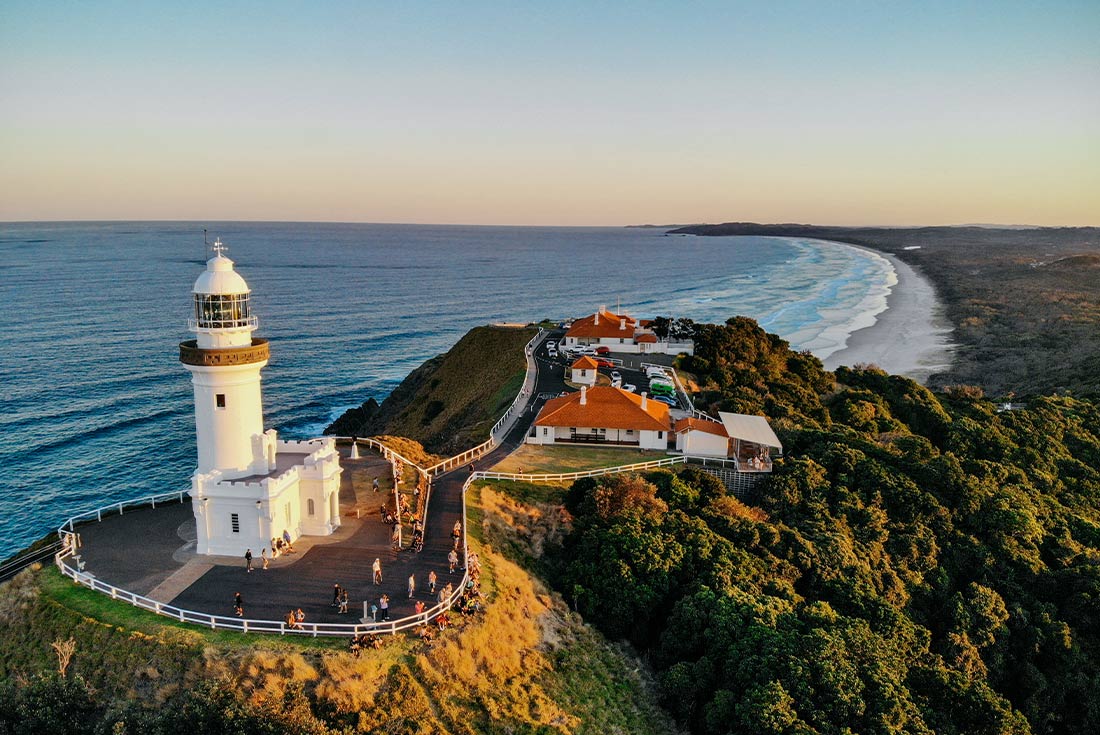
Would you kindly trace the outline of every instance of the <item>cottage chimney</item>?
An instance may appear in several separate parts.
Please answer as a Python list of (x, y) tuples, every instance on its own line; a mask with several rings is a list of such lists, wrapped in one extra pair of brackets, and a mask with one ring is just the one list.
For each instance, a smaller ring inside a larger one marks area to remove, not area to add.
[(587, 387), (582, 385), (581, 390), (580, 405), (587, 405)]
[[(594, 319), (593, 324), (598, 326), (599, 322), (600, 310), (598, 310), (594, 316)], [(602, 306), (601, 309), (602, 311)]]
[(620, 321), (620, 325), (619, 329), (621, 330), (625, 330), (626, 328), (626, 318), (621, 316)]
[(647, 397), (647, 393), (643, 391), (640, 395), (641, 399), (641, 409), (645, 412), (647, 409), (648, 404)]

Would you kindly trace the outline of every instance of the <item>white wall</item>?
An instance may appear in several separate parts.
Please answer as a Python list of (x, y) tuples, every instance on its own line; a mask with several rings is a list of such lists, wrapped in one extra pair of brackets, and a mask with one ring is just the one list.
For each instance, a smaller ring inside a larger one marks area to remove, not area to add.
[(728, 438), (697, 430), (693, 431), (689, 430), (677, 434), (677, 449), (686, 454), (694, 455), (720, 457), (724, 458), (728, 456)]
[[(253, 437), (263, 434), (261, 383), (260, 369), (268, 363), (264, 361), (245, 365), (211, 367), (186, 365), (191, 373), (194, 393), (198, 458), (198, 472), (205, 473), (216, 470), (245, 474), (266, 471), (266, 459), (255, 454)], [(217, 408), (218, 394), (225, 396), (225, 408)]]
[(585, 369), (571, 368), (571, 381), (577, 383), (591, 386), (595, 384), (598, 371), (596, 368)]

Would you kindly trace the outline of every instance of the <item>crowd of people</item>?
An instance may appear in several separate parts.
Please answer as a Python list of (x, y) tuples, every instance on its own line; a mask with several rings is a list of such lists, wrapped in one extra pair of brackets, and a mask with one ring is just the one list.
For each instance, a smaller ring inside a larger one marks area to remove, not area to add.
[[(480, 565), (477, 554), (470, 554), (463, 560), (464, 545), (463, 522), (458, 518), (451, 529), (452, 545), (446, 556), (448, 574), (460, 572), (460, 561), (466, 562), (461, 570), (468, 571), (468, 577), (456, 600), (454, 581), (440, 586), (440, 571), (429, 569), (418, 581), (416, 570), (409, 574), (406, 585), (407, 598), (412, 604), (413, 615), (424, 616), (415, 634), (430, 643), (437, 630), (445, 630), (451, 623), (446, 610), (428, 618), (424, 613), (436, 605), (453, 601), (451, 608), (465, 615), (477, 613), (483, 608), (480, 587)], [(283, 554), (296, 553), (288, 530), (284, 530), (281, 537), (272, 537), (270, 551), (264, 547), (259, 554), (263, 570), (268, 569), (270, 562)], [(381, 521), (391, 526), (391, 541), (395, 550), (401, 550), (401, 500), (398, 494), (393, 513), (384, 503), (380, 509)], [(391, 597), (384, 592), (364, 606), (369, 622), (383, 623), (390, 619)], [(350, 594), (347, 588), (336, 582), (332, 585), (332, 597), (329, 606), (335, 608), (338, 615), (349, 613)], [(425, 530), (424, 522), (409, 511), (409, 520), (412, 524), (412, 551), (422, 550)], [(364, 647), (380, 648), (382, 642), (376, 635), (369, 633), (354, 636), (350, 649), (357, 654)], [(287, 612), (284, 621), (288, 630), (304, 630), (306, 615), (300, 606)], [(376, 557), (371, 565), (373, 585), (383, 586), (382, 558)], [(244, 617), (244, 602), (241, 592), (236, 592), (233, 599), (233, 612), (238, 617)], [(248, 549), (245, 555), (246, 573), (254, 571), (252, 550)], [(377, 491), (377, 479), (373, 484)]]

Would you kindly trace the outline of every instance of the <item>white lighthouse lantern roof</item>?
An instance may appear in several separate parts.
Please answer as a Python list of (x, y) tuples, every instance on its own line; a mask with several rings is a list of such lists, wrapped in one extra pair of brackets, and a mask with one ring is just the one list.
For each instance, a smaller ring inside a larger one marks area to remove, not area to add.
[(193, 293), (198, 294), (249, 294), (250, 290), (246, 282), (233, 268), (233, 261), (223, 254), (224, 247), (218, 239), (214, 246), (215, 255), (208, 260), (206, 270), (200, 274), (194, 284)]

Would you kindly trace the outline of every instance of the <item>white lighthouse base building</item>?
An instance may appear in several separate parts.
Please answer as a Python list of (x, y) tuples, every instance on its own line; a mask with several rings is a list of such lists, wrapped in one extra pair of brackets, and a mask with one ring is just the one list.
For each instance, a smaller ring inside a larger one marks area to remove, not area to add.
[(257, 558), (263, 548), (272, 549), (272, 539), (284, 538), (284, 531), (293, 541), (304, 535), (323, 536), (331, 534), (340, 526), (339, 495), (341, 469), (333, 438), (304, 441), (279, 441), (274, 430), (269, 430), (262, 437), (263, 443), (274, 449), (273, 458), (266, 470), (230, 478), (219, 470), (193, 474), (191, 493), (197, 528), (197, 552), (201, 554), (240, 556), (250, 549)]

